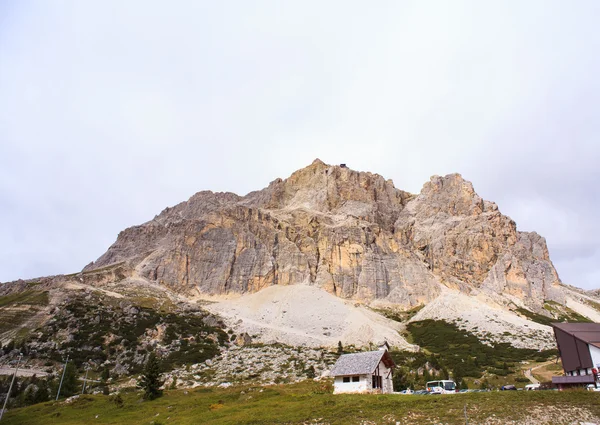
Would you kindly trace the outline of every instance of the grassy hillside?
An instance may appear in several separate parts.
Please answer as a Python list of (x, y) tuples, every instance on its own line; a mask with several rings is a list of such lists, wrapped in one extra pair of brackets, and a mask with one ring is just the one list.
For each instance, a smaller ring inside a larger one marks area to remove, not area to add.
[(48, 292), (29, 290), (24, 292), (0, 296), (0, 335), (7, 332), (11, 338), (17, 338), (27, 333), (30, 330), (26, 328), (21, 328), (43, 308), (48, 304)]
[(214, 389), (204, 388), (168, 391), (163, 397), (153, 401), (142, 401), (139, 392), (122, 394), (122, 404), (112, 396), (85, 396), (69, 404), (49, 402), (7, 412), (3, 423), (7, 425), (27, 424), (36, 425), (95, 423), (99, 424), (209, 424), (213, 425), (254, 424), (396, 424), (464, 424), (465, 405), (470, 424), (492, 424), (520, 423), (525, 418), (530, 418), (537, 424), (566, 424), (573, 420), (596, 422), (600, 416), (600, 394), (580, 391), (496, 392), (432, 396), (370, 395), (332, 395), (330, 384), (306, 381), (298, 384), (266, 387), (234, 387), (226, 389)]
[(536, 351), (538, 350), (516, 348), (506, 343), (488, 345), (480, 341), (476, 335), (461, 329), (457, 325), (438, 320), (426, 320), (408, 323), (406, 337), (423, 348), (419, 353), (391, 351), (391, 354), (397, 366), (394, 376), (394, 385), (396, 389), (422, 389), (427, 381), (434, 379), (453, 379), (464, 388), (498, 388), (503, 385), (514, 384), (521, 387), (530, 382), (522, 373), (523, 363), (544, 362), (558, 355), (556, 350)]

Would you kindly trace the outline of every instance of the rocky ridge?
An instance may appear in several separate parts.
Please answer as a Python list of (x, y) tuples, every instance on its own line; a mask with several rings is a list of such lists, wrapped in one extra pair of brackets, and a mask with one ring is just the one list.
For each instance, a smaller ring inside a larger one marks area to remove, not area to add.
[(122, 264), (126, 274), (160, 284), (181, 293), (207, 296), (254, 293), (268, 286), (302, 284), (316, 286), (345, 299), (393, 304), (408, 308), (428, 303), (440, 294), (440, 285), (455, 288), (467, 294), (488, 293), (504, 304), (515, 303), (540, 311), (545, 301), (566, 302), (560, 279), (550, 260), (545, 240), (538, 234), (518, 231), (515, 222), (502, 214), (494, 203), (483, 200), (475, 192), (472, 185), (457, 174), (432, 177), (417, 196), (395, 188), (392, 182), (376, 174), (354, 171), (344, 166), (330, 166), (316, 159), (311, 165), (294, 173), (286, 180), (277, 179), (266, 188), (243, 197), (229, 193), (199, 192), (187, 201), (165, 210), (151, 221), (122, 231), (115, 243), (95, 262), (87, 266), (83, 271), (95, 271), (116, 264)]

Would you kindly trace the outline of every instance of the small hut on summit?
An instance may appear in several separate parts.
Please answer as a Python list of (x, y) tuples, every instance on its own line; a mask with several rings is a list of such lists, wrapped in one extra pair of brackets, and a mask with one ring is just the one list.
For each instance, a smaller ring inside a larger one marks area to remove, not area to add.
[(334, 377), (334, 394), (347, 393), (393, 393), (392, 372), (395, 365), (390, 355), (384, 345), (380, 350), (342, 355), (338, 359), (331, 372), (331, 376)]

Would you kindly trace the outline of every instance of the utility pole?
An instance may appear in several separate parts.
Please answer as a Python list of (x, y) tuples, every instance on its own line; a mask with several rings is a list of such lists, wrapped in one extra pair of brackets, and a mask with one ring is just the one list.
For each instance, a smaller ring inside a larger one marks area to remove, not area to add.
[(6, 396), (2, 410), (0, 412), (0, 420), (2, 419), (5, 409), (6, 411), (6, 407), (13, 385), (17, 375), (20, 362), (24, 354), (20, 353), (19, 356), (14, 374)]
[(83, 387), (82, 389), (82, 393), (80, 394), (84, 394), (85, 392), (87, 379), (89, 368), (89, 362), (86, 366), (86, 371), (84, 379)]
[(69, 355), (67, 355), (67, 356), (61, 379), (57, 393), (56, 400), (57, 402), (59, 397), (63, 381), (65, 375), (66, 369), (69, 359)]

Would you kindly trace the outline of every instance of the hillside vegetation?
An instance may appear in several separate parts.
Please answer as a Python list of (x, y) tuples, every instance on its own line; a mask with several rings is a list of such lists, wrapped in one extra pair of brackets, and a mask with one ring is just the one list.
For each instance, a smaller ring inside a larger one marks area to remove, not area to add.
[[(180, 309), (172, 305), (167, 307), (148, 304), (148, 300), (123, 300), (92, 293), (82, 294), (74, 293), (51, 310), (51, 318), (38, 328), (30, 329), (23, 328), (13, 344), (28, 357), (36, 359), (39, 363), (45, 360), (46, 366), (62, 363), (67, 354), (77, 367), (82, 368), (85, 362), (94, 368), (109, 367), (112, 374), (119, 375), (139, 372), (141, 366), (150, 352), (156, 350), (164, 359), (165, 367), (169, 369), (178, 365), (202, 362), (215, 356), (229, 340), (229, 335), (223, 330), (224, 326), (220, 320), (199, 308)], [(15, 306), (21, 303), (47, 302), (47, 293), (28, 292), (0, 298), (0, 304)]]
[(489, 345), (482, 342), (474, 335), (454, 324), (439, 320), (426, 320), (408, 323), (406, 338), (422, 347), (421, 352), (391, 351), (392, 356), (397, 365), (394, 377), (394, 386), (396, 390), (424, 388), (426, 382), (432, 379), (453, 379), (463, 388), (472, 388), (497, 388), (505, 384), (514, 384), (521, 381), (522, 386), (530, 381), (521, 376), (521, 362), (526, 361), (544, 362), (557, 355), (557, 350), (546, 350), (542, 351), (516, 348), (507, 343)]

